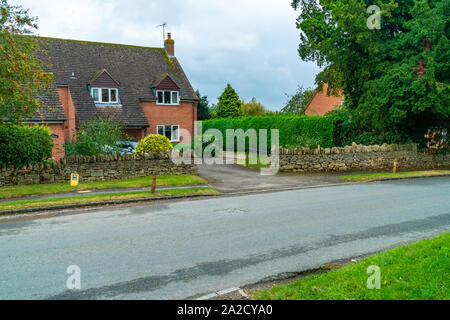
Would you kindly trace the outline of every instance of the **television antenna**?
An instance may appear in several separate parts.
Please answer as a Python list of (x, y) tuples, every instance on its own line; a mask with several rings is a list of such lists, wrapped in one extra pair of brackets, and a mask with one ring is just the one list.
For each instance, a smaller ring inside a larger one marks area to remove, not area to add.
[(166, 37), (165, 33), (165, 29), (167, 25), (167, 24), (168, 23), (164, 22), (160, 25), (156, 26), (156, 28), (158, 28), (162, 27), (163, 31), (163, 41), (165, 41)]

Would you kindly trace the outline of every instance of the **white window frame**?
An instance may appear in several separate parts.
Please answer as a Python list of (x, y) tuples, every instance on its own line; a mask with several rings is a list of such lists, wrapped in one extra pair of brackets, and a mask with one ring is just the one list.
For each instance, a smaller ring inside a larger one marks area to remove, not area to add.
[[(175, 143), (181, 142), (180, 141), (180, 125), (157, 125), (156, 131), (158, 135), (159, 133), (159, 129), (162, 128), (163, 128), (164, 134), (165, 137), (165, 131), (166, 127), (171, 127), (171, 135), (170, 142)], [(174, 139), (173, 135), (174, 133), (174, 128), (177, 128), (178, 135), (177, 139)]]
[[(180, 95), (179, 91), (161, 90), (157, 90), (156, 93), (156, 104), (159, 105), (180, 105)], [(170, 94), (170, 103), (164, 103), (164, 96), (166, 92), (169, 92)], [(163, 102), (161, 103), (160, 104), (158, 96), (160, 92), (163, 94)], [(173, 98), (173, 94), (176, 93), (177, 97), (177, 100), (174, 104)]]
[[(119, 90), (116, 88), (106, 88), (94, 87), (92, 88), (91, 89), (91, 97), (93, 98), (95, 103), (118, 104), (116, 103), (119, 103)], [(108, 90), (108, 97), (109, 101), (103, 101), (103, 96), (102, 91), (104, 90)], [(115, 101), (111, 101), (112, 94), (110, 93), (113, 91), (117, 92), (116, 93), (116, 99)], [(97, 90), (99, 100), (95, 100), (94, 97), (94, 90)]]

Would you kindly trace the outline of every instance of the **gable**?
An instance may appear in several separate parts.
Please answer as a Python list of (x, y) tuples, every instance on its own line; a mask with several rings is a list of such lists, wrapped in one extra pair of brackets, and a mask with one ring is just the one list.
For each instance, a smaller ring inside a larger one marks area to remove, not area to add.
[(344, 96), (328, 96), (327, 92), (328, 84), (323, 84), (323, 91), (317, 91), (305, 111), (305, 115), (318, 116), (322, 116), (331, 111), (341, 106), (341, 105), (344, 100)]
[(171, 76), (166, 76), (156, 87), (157, 90), (164, 90), (179, 91), (180, 89), (178, 85), (169, 77)]
[(104, 69), (100, 71), (92, 78), (90, 83), (91, 87), (106, 88), (119, 88), (119, 86), (118, 82), (113, 79), (105, 69)]

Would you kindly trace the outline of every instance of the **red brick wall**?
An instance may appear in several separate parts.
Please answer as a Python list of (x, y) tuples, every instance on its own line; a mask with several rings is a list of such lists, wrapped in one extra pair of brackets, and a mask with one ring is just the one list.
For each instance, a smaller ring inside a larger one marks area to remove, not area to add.
[(53, 140), (54, 145), (52, 155), (53, 158), (58, 161), (65, 155), (65, 151), (64, 146), (66, 141), (65, 140), (65, 131), (64, 124), (48, 124), (47, 126), (49, 127), (53, 134), (58, 136), (58, 138), (54, 139)]
[(66, 142), (70, 140), (75, 136), (76, 128), (76, 115), (74, 106), (70, 92), (69, 88), (61, 86), (62, 87), (58, 87), (58, 91), (60, 98), (64, 111), (67, 120), (64, 126), (64, 131), (65, 129), (64, 136)]
[(133, 141), (138, 142), (142, 139), (144, 138), (144, 129), (125, 129), (124, 131), (132, 140)]
[(324, 84), (322, 92), (318, 92), (314, 97), (310, 103), (306, 110), (306, 115), (316, 115), (323, 116), (328, 112), (334, 109), (338, 106), (341, 106), (342, 101), (344, 101), (344, 96), (328, 96), (327, 93), (328, 85)]
[[(179, 125), (180, 129), (184, 129), (189, 131), (191, 135), (191, 138), (194, 138), (193, 125), (193, 121), (197, 119), (197, 103), (195, 103), (195, 114), (193, 118), (193, 102), (181, 102), (179, 106), (173, 106), (157, 105), (156, 102), (142, 102), (142, 107), (150, 126), (147, 130), (147, 134), (157, 134), (157, 125)], [(193, 141), (182, 141), (180, 142), (189, 144)]]

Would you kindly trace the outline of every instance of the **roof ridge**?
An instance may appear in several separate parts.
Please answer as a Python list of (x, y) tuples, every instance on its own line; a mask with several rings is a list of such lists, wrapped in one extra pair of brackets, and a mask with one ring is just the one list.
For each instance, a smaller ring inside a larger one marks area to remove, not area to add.
[(48, 37), (40, 36), (33, 36), (38, 39), (45, 40), (66, 41), (74, 42), (84, 44), (108, 45), (112, 46), (127, 47), (143, 49), (160, 50), (164, 50), (165, 52), (165, 49), (161, 47), (150, 47), (134, 45), (126, 44), (122, 44), (103, 42), (84, 40), (69, 39), (61, 38)]

